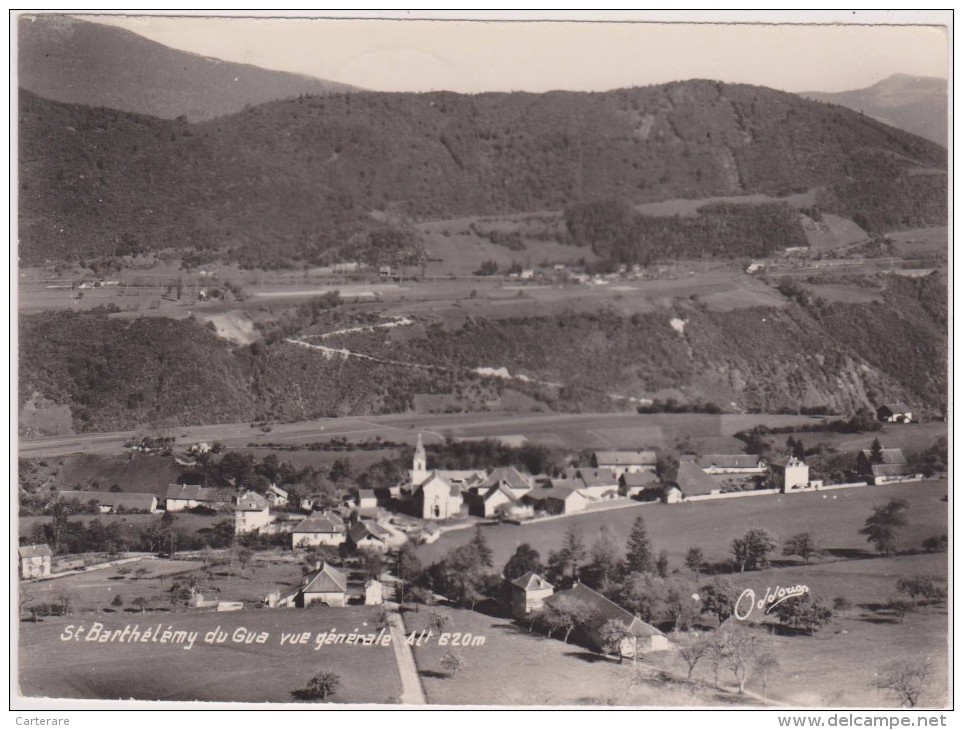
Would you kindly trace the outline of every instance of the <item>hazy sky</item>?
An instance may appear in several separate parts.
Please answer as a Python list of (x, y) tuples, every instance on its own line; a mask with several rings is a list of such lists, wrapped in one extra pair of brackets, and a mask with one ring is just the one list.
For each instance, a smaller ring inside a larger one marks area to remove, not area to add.
[[(790, 91), (835, 91), (866, 87), (895, 73), (947, 77), (948, 33), (940, 27), (868, 25), (775, 25), (667, 23), (483, 22), (406, 20), (364, 20), (99, 16), (87, 18), (129, 29), (165, 45), (217, 58), (310, 75), (378, 91), (422, 91), (442, 89), (463, 92), (564, 89), (590, 91), (700, 78), (757, 84)], [(905, 22), (933, 22), (933, 17), (910, 12), (883, 18)], [(783, 15), (798, 23), (814, 20), (814, 14)]]

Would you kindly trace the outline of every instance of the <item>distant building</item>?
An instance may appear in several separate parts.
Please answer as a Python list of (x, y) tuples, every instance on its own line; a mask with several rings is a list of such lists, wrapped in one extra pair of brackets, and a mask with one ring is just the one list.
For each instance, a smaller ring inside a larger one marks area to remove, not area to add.
[(906, 404), (899, 402), (881, 405), (877, 410), (877, 418), (881, 421), (893, 423), (911, 423), (913, 415), (911, 409)]
[(517, 618), (523, 619), (530, 614), (541, 610), (544, 604), (544, 600), (554, 593), (554, 586), (537, 573), (530, 571), (510, 582), (511, 590), (511, 607), (513, 615)]
[(150, 493), (135, 493), (71, 490), (58, 492), (59, 498), (64, 501), (79, 503), (96, 502), (98, 506), (98, 511), (103, 514), (116, 513), (151, 513), (159, 511), (157, 495)]
[(388, 549), (388, 541), (391, 533), (380, 525), (374, 522), (364, 521), (356, 523), (347, 533), (351, 544), (358, 552), (378, 552), (384, 554)]
[(774, 487), (784, 492), (798, 488), (806, 488), (809, 484), (809, 468), (804, 461), (795, 457), (774, 458), (770, 464), (771, 479)]
[(346, 542), (346, 529), (344, 521), (336, 514), (329, 512), (312, 513), (292, 530), (292, 548), (319, 546), (325, 546), (336, 547)]
[(375, 509), (379, 506), (377, 496), (374, 489), (359, 489), (356, 490), (356, 503), (358, 508), (363, 509)]
[(572, 588), (559, 591), (544, 600), (544, 604), (549, 607), (557, 606), (565, 599), (577, 600), (587, 605), (591, 610), (591, 617), (577, 628), (581, 634), (593, 647), (606, 652), (610, 650), (604, 638), (603, 633), (606, 623), (611, 620), (621, 621), (628, 629), (631, 636), (622, 641), (621, 654), (630, 657), (639, 654), (671, 649), (671, 643), (663, 633), (597, 592), (580, 583), (576, 583)]
[[(343, 607), (347, 605), (347, 579), (341, 571), (327, 563), (320, 563), (316, 570), (305, 577), (301, 586), (294, 592), (274, 600), (269, 600), (269, 605), (274, 602), (276, 606), (305, 608), (316, 603), (323, 604), (333, 607)], [(273, 595), (268, 598), (273, 599)]]
[(271, 507), (278, 508), (287, 507), (289, 500), (289, 495), (288, 491), (283, 489), (272, 483), (267, 490), (266, 495), (265, 495)]
[(198, 507), (203, 507), (216, 510), (229, 506), (229, 501), (216, 489), (203, 487), (199, 485), (177, 484), (170, 484), (167, 490), (165, 502), (165, 507), (168, 512), (181, 511)]
[(235, 535), (254, 533), (272, 521), (269, 502), (266, 498), (252, 491), (248, 491), (239, 498), (235, 508)]
[(906, 477), (910, 474), (908, 462), (901, 448), (882, 448), (878, 461), (874, 460), (871, 449), (864, 449), (857, 455), (856, 468), (857, 473), (872, 483), (876, 485)]
[(585, 496), (595, 499), (600, 499), (618, 496), (619, 490), (619, 477), (614, 470), (607, 468), (594, 468), (578, 467), (578, 468), (566, 470), (566, 478), (581, 482), (580, 492)]
[(617, 478), (623, 474), (645, 471), (656, 472), (657, 457), (654, 451), (635, 450), (637, 451), (598, 451), (593, 456), (593, 466), (599, 469), (611, 469)]
[(679, 465), (668, 475), (665, 481), (668, 485), (676, 486), (682, 494), (683, 499), (706, 496), (721, 493), (721, 484), (708, 474), (693, 460), (680, 460)]
[(661, 498), (662, 492), (660, 481), (655, 472), (642, 471), (640, 472), (627, 472), (619, 477), (619, 494), (624, 497), (635, 498), (644, 501), (656, 501)]
[(550, 492), (546, 497), (544, 501), (544, 509), (551, 514), (569, 514), (584, 511), (590, 500), (576, 489), (568, 487), (563, 487), (553, 486)]
[(51, 572), (52, 551), (46, 543), (19, 547), (18, 554), (20, 565), (20, 574), (22, 579), (32, 579), (49, 576)]
[(699, 457), (697, 463), (709, 475), (724, 474), (763, 474), (766, 470), (766, 464), (758, 455), (744, 454), (733, 454), (723, 455), (718, 454)]

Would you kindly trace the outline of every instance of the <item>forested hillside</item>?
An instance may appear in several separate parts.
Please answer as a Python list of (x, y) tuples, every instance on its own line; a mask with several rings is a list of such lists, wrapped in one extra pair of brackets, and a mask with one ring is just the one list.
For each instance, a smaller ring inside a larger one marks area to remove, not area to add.
[(369, 246), (373, 210), (400, 220), (567, 208), (580, 202), (611, 199), (634, 203), (675, 198), (820, 189), (820, 208), (854, 219), (871, 231), (923, 223), (942, 224), (946, 218), (946, 151), (939, 146), (848, 110), (760, 87), (693, 81), (599, 93), (493, 94), (339, 94), (268, 103), (233, 115), (195, 124), (46, 101), (24, 91), (20, 96), (20, 252), (23, 263), (169, 248), (217, 252), (250, 265), (277, 266), (350, 258)]
[[(671, 390), (690, 403), (714, 403), (724, 410), (778, 411), (821, 406), (844, 413), (887, 400), (904, 400), (933, 415), (947, 407), (946, 279), (937, 275), (918, 281), (888, 276), (881, 304), (828, 303), (800, 294), (784, 308), (753, 308), (717, 313), (685, 299), (656, 312), (625, 317), (613, 310), (497, 320), (474, 319), (451, 331), (423, 316), (423, 336), (393, 338), (382, 330), (327, 339), (327, 344), (402, 364), (328, 355), (273, 337), (244, 348), (232, 348), (207, 328), (192, 321), (110, 319), (105, 311), (47, 313), (21, 317), (20, 398), (36, 393), (55, 403), (69, 405), (78, 430), (109, 430), (159, 424), (209, 423), (261, 419), (296, 420), (325, 416), (397, 412), (412, 409), (415, 393), (449, 394), (460, 409), (479, 409), (509, 386), (561, 411), (623, 409), (632, 405), (625, 399)], [(358, 315), (336, 309), (320, 312), (311, 332), (337, 330)], [(476, 368), (506, 368), (512, 379), (479, 375)], [(684, 320), (683, 334), (669, 321)]]

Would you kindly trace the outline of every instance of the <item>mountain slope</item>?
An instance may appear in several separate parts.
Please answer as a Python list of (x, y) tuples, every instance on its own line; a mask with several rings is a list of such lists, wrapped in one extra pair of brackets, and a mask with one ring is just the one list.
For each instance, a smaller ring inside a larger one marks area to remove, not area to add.
[[(487, 408), (509, 387), (564, 411), (611, 411), (631, 407), (626, 397), (658, 397), (658, 392), (677, 392), (682, 400), (765, 412), (821, 406), (847, 413), (888, 400), (903, 400), (925, 413), (940, 413), (946, 406), (947, 379), (946, 278), (934, 275), (920, 280), (886, 277), (882, 302), (867, 304), (824, 303), (817, 300), (788, 303), (786, 307), (713, 312), (689, 300), (678, 300), (659, 311), (626, 317), (613, 310), (488, 320), (475, 318), (454, 331), (435, 325), (431, 316), (417, 318), (425, 325), (417, 335), (399, 340), (384, 329), (341, 335), (327, 342), (377, 359), (331, 357), (280, 338), (269, 338), (250, 347), (232, 348), (210, 330), (191, 320), (142, 319), (131, 321), (109, 318), (105, 311), (49, 312), (21, 317), (19, 390), (22, 400), (32, 393), (71, 410), (75, 429), (87, 431), (269, 419), (285, 421), (405, 411), (413, 406), (415, 394), (448, 394), (460, 409)], [(323, 315), (311, 332), (342, 329), (352, 314), (339, 309)], [(500, 369), (525, 378), (481, 377), (478, 369)], [(686, 320), (683, 334), (672, 326), (673, 318)]]
[(268, 103), (231, 116), (195, 124), (50, 102), (22, 91), (20, 101), (20, 245), (24, 263), (164, 248), (209, 250), (251, 264), (278, 265), (355, 255), (352, 234), (370, 224), (373, 209), (418, 219), (561, 208), (578, 201), (613, 198), (635, 203), (675, 198), (823, 189), (820, 207), (874, 230), (946, 222), (946, 151), (937, 145), (850, 111), (764, 88), (704, 81), (694, 81), (602, 93), (490, 94), (341, 94)]
[(948, 143), (948, 106), (947, 83), (944, 79), (896, 74), (867, 88), (842, 92), (804, 92), (799, 95), (809, 99), (840, 105), (868, 115), (885, 123), (923, 137), (946, 147)]
[(122, 29), (60, 15), (21, 16), (19, 23), (19, 85), (48, 99), (104, 107), (170, 119), (184, 115), (192, 122), (241, 111), (246, 106), (306, 94), (350, 91), (348, 86), (300, 75), (266, 70), (253, 66), (222, 61), (172, 49)]

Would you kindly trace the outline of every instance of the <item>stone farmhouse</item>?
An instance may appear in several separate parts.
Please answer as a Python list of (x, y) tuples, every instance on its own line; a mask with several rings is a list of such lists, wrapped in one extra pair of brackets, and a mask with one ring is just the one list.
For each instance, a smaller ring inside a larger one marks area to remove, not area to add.
[(51, 572), (52, 551), (46, 543), (34, 545), (22, 546), (18, 548), (18, 555), (20, 566), (20, 575), (22, 579), (34, 579), (49, 576)]

